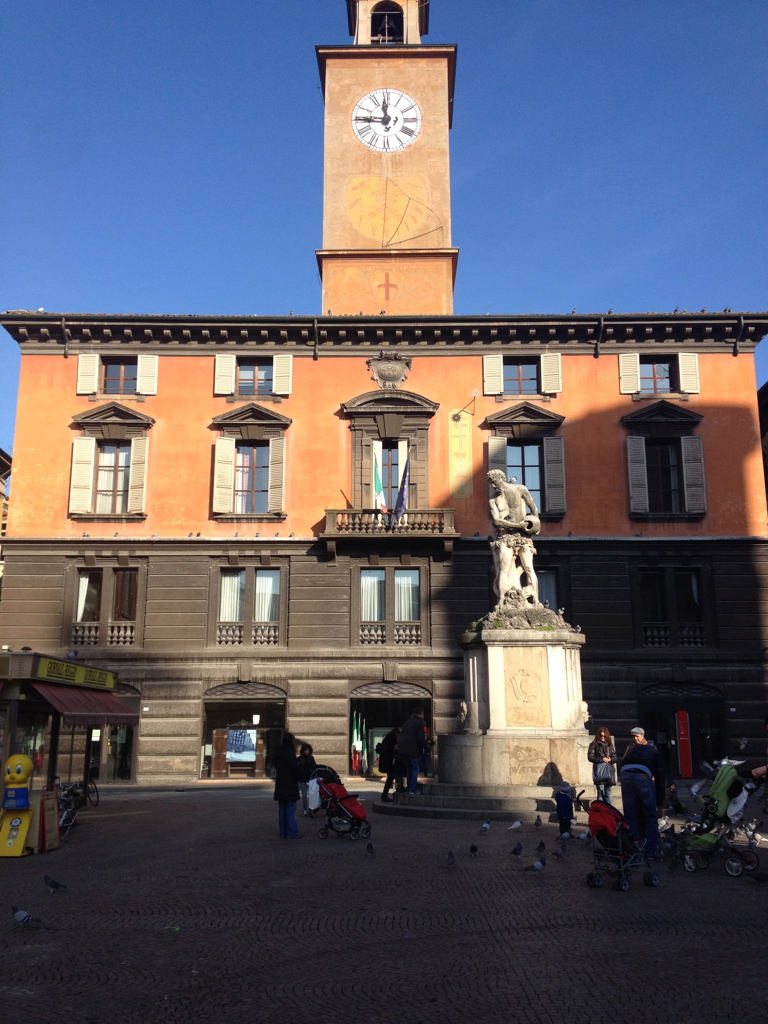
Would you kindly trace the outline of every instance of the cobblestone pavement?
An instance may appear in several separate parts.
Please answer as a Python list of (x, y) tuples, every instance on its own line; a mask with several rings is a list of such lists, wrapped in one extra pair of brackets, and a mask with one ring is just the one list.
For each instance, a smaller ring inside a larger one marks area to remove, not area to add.
[[(585, 886), (591, 856), (575, 844), (562, 864), (550, 859), (542, 876), (523, 871), (541, 838), (551, 848), (558, 832), (554, 824), (512, 832), (496, 821), (487, 836), (479, 836), (478, 822), (418, 820), (372, 815), (374, 856), (367, 856), (365, 841), (318, 839), (314, 820), (299, 841), (278, 838), (276, 807), (267, 788), (237, 787), (176, 792), (112, 791), (83, 816), (64, 847), (48, 855), (0, 861), (0, 957), (0, 1021), (36, 1024), (210, 1024), (234, 1020), (258, 1024), (368, 1024), (450, 1024), (461, 1022), (632, 1024), (755, 1024), (766, 1020), (767, 885), (757, 885), (747, 874), (730, 879), (719, 862), (693, 875), (661, 868), (661, 886), (650, 890), (636, 877), (628, 893)], [(11, 920), (12, 903), (43, 919), (41, 925), (20, 928)], [(41, 879), (45, 871), (69, 888), (50, 896)], [(526, 849), (520, 862), (509, 854), (518, 837)], [(449, 848), (456, 852), (455, 867), (445, 864)]]

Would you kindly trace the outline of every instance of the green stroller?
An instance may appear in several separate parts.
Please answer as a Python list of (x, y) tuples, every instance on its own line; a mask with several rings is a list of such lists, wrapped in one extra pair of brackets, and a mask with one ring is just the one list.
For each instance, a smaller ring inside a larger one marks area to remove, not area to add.
[(727, 836), (732, 824), (732, 818), (740, 814), (748, 796), (733, 764), (721, 760), (708, 793), (698, 797), (702, 807), (701, 819), (686, 837), (684, 864), (686, 870), (691, 871), (708, 867), (711, 856), (717, 852), (725, 856), (724, 864), (726, 873), (735, 877), (745, 870), (752, 871), (759, 867), (759, 859), (754, 850), (732, 844)]

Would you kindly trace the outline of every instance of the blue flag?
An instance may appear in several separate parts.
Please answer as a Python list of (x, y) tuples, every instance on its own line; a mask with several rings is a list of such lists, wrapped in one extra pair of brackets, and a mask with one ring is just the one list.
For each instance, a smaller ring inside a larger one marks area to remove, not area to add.
[(399, 522), (406, 510), (408, 502), (410, 463), (410, 445), (409, 447), (406, 462), (394, 508), (394, 519)]

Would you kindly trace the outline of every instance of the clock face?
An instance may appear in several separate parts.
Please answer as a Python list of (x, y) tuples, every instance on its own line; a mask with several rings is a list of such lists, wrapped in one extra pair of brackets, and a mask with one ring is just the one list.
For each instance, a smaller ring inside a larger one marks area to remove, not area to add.
[(401, 151), (417, 139), (421, 129), (422, 121), (421, 112), (415, 100), (403, 92), (395, 89), (382, 88), (369, 93), (360, 99), (354, 109), (352, 116), (352, 128), (359, 141), (368, 148), (374, 151), (384, 153)]

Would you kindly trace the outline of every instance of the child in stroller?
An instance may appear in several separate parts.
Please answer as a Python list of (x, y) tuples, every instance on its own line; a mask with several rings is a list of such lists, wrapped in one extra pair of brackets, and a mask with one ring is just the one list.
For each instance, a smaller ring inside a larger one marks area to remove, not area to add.
[[(712, 780), (711, 787), (706, 794), (698, 795), (699, 802), (703, 805), (700, 820), (694, 819), (694, 826), (685, 838), (685, 851), (684, 866), (689, 872), (708, 867), (710, 855), (718, 851), (725, 855), (725, 871), (732, 876), (738, 876), (745, 870), (756, 870), (759, 866), (759, 858), (753, 850), (733, 845), (728, 838), (732, 825), (740, 820), (749, 795), (738, 775), (736, 768), (741, 762), (733, 762), (726, 758), (712, 766), (704, 761), (701, 767)], [(706, 784), (698, 785), (699, 790)]]
[(593, 801), (590, 806), (588, 824), (594, 839), (594, 870), (587, 875), (587, 884), (591, 887), (600, 888), (603, 883), (603, 873), (616, 877), (615, 887), (620, 891), (628, 891), (632, 868), (645, 868), (643, 882), (648, 886), (654, 887), (659, 885), (659, 876), (652, 868), (643, 851), (631, 836), (626, 819), (614, 806), (600, 801)]
[(328, 766), (319, 765), (313, 772), (311, 778), (317, 779), (321, 798), (321, 805), (326, 814), (325, 823), (318, 831), (318, 836), (322, 839), (326, 839), (332, 830), (340, 840), (347, 834), (353, 840), (370, 837), (371, 829), (365, 809), (354, 797), (349, 795), (337, 773)]

